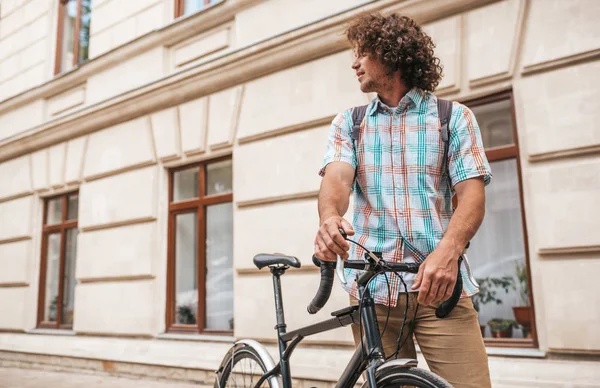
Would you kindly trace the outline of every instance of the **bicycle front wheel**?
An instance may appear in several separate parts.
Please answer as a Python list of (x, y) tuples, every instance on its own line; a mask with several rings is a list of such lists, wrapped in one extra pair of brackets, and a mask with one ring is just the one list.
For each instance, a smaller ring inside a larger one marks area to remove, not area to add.
[[(260, 357), (252, 347), (249, 346), (233, 347), (224, 358), (220, 371), (218, 371), (214, 387), (217, 388), (254, 388), (257, 383), (263, 374), (267, 372), (266, 367)], [(264, 380), (258, 388), (271, 388), (271, 383)]]
[[(452, 388), (452, 385), (440, 377), (426, 370), (412, 367), (411, 368), (401, 367), (397, 367), (385, 372), (377, 377), (377, 386), (385, 388), (399, 388), (404, 387), (427, 388)], [(368, 383), (364, 382), (363, 387), (368, 387)]]

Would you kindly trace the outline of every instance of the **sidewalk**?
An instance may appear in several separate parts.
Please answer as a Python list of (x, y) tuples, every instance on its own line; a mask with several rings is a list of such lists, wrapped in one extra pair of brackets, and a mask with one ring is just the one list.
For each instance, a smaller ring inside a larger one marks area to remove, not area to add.
[(88, 388), (210, 388), (206, 386), (161, 380), (133, 379), (121, 377), (117, 377), (101, 374), (90, 374), (67, 372), (60, 372), (32, 369), (28, 370), (15, 368), (10, 368), (0, 367), (0, 388), (79, 388), (83, 387)]

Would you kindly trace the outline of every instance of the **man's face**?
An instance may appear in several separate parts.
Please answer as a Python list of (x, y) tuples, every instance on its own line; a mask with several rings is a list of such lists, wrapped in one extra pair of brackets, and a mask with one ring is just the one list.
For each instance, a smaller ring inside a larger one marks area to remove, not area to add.
[(371, 55), (367, 54), (360, 54), (355, 48), (354, 53), (354, 60), (352, 64), (352, 68), (355, 72), (360, 85), (361, 91), (365, 93), (372, 92), (379, 92), (392, 82), (392, 77), (395, 75), (384, 64), (380, 62)]

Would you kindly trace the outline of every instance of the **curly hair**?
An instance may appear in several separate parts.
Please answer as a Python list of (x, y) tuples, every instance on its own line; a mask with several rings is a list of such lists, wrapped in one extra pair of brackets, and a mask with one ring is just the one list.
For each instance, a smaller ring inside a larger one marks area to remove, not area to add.
[(442, 78), (442, 67), (439, 59), (434, 54), (435, 45), (432, 40), (415, 21), (408, 17), (395, 14), (384, 16), (380, 14), (367, 14), (361, 16), (352, 22), (345, 32), (349, 41), (360, 54), (372, 56), (394, 71), (400, 68), (401, 78), (408, 88), (417, 87), (426, 91), (433, 92)]

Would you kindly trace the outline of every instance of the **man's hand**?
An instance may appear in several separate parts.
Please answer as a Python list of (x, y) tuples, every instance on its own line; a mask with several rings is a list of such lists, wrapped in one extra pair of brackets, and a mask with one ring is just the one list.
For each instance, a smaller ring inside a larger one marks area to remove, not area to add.
[(458, 269), (458, 260), (460, 253), (453, 249), (440, 243), (437, 248), (433, 251), (421, 265), (412, 288), (414, 290), (420, 288), (418, 298), (418, 303), (426, 306), (449, 299), (452, 294), (457, 279)]
[(349, 245), (340, 233), (338, 229), (343, 229), (349, 237), (355, 234), (351, 225), (344, 219), (342, 217), (333, 215), (328, 217), (322, 222), (315, 239), (314, 246), (315, 251), (314, 255), (322, 260), (329, 261), (336, 261), (338, 255), (342, 257), (345, 261), (348, 257)]

